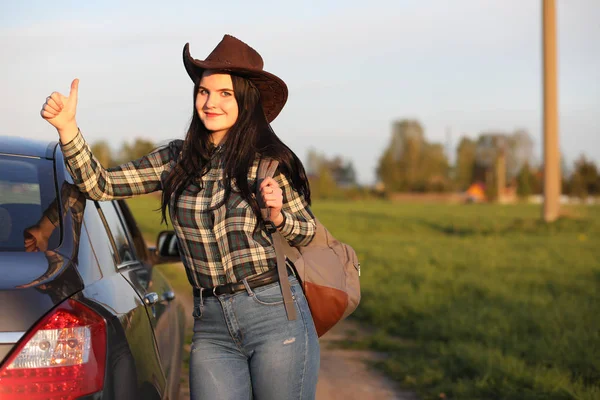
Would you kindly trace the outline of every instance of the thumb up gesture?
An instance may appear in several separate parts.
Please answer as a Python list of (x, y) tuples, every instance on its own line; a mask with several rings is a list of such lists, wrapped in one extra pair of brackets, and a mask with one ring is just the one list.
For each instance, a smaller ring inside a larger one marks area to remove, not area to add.
[(42, 117), (58, 130), (59, 132), (67, 130), (70, 128), (75, 127), (75, 131), (77, 125), (75, 120), (78, 97), (78, 88), (79, 80), (75, 78), (71, 84), (69, 96), (67, 97), (57, 92), (54, 92), (46, 98), (46, 102), (44, 103), (40, 113)]

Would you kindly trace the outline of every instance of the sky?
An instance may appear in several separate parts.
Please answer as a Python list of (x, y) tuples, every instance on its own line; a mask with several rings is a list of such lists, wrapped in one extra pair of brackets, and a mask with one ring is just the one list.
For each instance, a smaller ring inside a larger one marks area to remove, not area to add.
[[(542, 157), (542, 71), (541, 0), (391, 0), (331, 0), (292, 2), (260, 0), (215, 2), (183, 1), (47, 1), (19, 0), (0, 3), (0, 134), (43, 139), (58, 140), (57, 132), (38, 115), (47, 95), (56, 90), (67, 96), (71, 79), (80, 78), (77, 122), (89, 143), (106, 138), (115, 149), (139, 136), (161, 144), (175, 138), (183, 138), (193, 112), (192, 83), (182, 64), (182, 48), (189, 41), (192, 57), (204, 60), (226, 33), (237, 37), (256, 49), (264, 59), (265, 69), (283, 79), (289, 87), (289, 101), (272, 125), (279, 137), (304, 161), (311, 147), (330, 157), (340, 155), (353, 162), (360, 184), (374, 184), (377, 161), (390, 142), (392, 122), (403, 118), (416, 119), (424, 126), (426, 138), (454, 150), (461, 136), (476, 138), (482, 131), (508, 132), (527, 129), (535, 143), (537, 161)], [(561, 151), (569, 166), (582, 152), (600, 165), (600, 0), (557, 0), (559, 126)]]

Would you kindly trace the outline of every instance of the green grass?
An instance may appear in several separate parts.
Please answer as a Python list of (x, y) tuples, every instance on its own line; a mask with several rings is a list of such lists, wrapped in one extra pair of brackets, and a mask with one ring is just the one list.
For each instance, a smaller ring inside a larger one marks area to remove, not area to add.
[[(337, 238), (352, 245), (358, 253), (362, 268), (362, 301), (354, 316), (373, 333), (354, 345), (386, 352), (391, 356), (378, 366), (404, 386), (415, 390), (425, 399), (441, 398), (470, 399), (600, 399), (600, 207), (568, 209), (570, 216), (551, 224), (540, 223), (540, 206), (531, 206), (410, 204), (371, 201), (367, 202), (317, 202), (312, 210)], [(130, 203), (135, 210), (138, 199), (132, 199)], [(143, 217), (139, 225), (152, 224)]]
[(168, 226), (163, 223), (161, 224), (162, 215), (159, 209), (160, 207), (160, 196), (154, 193), (127, 199), (126, 201), (136, 219), (138, 226), (142, 233), (145, 240), (149, 243), (155, 243), (159, 232), (173, 229), (170, 219), (168, 220), (169, 224)]
[(184, 270), (181, 264), (170, 263), (168, 264), (160, 264), (155, 266), (166, 278), (175, 292), (184, 294), (188, 297), (192, 297), (192, 291), (191, 287)]
[(539, 221), (540, 207), (529, 206), (471, 205), (432, 205), (371, 203), (319, 203), (314, 211), (338, 238), (351, 244), (358, 252), (362, 268), (362, 301), (355, 315), (359, 320), (375, 329), (375, 334), (361, 344), (391, 354), (390, 359), (380, 365), (388, 374), (408, 387), (416, 389), (425, 398), (438, 398), (442, 392), (450, 399), (600, 399), (600, 210), (596, 208), (574, 210), (579, 216), (548, 225)]

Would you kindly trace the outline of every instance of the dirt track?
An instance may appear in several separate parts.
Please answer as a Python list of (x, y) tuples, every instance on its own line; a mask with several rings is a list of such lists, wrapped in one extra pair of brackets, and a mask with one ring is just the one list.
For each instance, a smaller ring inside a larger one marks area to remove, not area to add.
[(413, 393), (402, 390), (392, 381), (377, 371), (369, 367), (368, 363), (384, 358), (385, 354), (379, 354), (374, 352), (338, 349), (332, 345), (335, 341), (345, 339), (347, 330), (360, 331), (359, 327), (351, 322), (344, 321), (321, 338), (321, 363), (316, 400), (332, 400), (336, 399), (351, 400), (367, 399), (388, 400), (415, 400), (419, 398)]

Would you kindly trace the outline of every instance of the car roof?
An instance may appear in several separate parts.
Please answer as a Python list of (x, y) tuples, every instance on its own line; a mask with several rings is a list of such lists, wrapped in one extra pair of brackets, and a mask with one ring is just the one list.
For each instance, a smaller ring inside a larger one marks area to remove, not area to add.
[(46, 141), (14, 136), (0, 136), (0, 154), (4, 154), (25, 156), (54, 159), (54, 151), (58, 143), (57, 141)]

